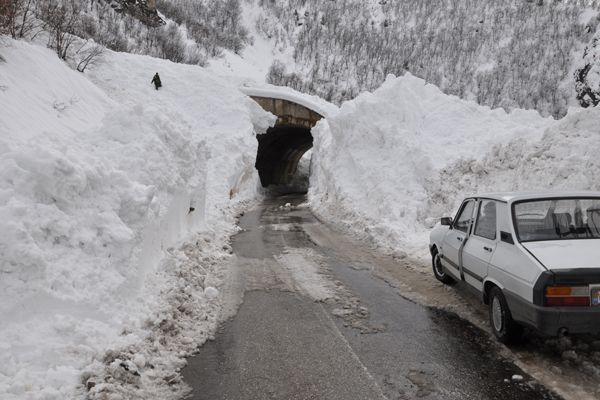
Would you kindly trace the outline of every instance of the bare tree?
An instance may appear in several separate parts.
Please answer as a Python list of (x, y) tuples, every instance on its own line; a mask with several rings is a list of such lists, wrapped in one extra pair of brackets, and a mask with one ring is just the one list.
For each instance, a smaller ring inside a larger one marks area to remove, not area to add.
[(170, 24), (166, 27), (157, 28), (156, 35), (157, 42), (159, 49), (159, 56), (162, 58), (171, 60), (171, 61), (179, 63), (184, 61), (186, 57), (186, 46), (181, 32), (176, 24)]
[(104, 54), (105, 49), (102, 45), (92, 42), (86, 41), (76, 52), (76, 54), (79, 58), (78, 63), (76, 67), (78, 71), (83, 73), (87, 68), (94, 65), (102, 59), (102, 55)]
[(14, 38), (23, 38), (39, 26), (34, 17), (33, 12), (35, 4), (33, 0), (0, 0), (0, 33), (8, 34)]
[(44, 0), (40, 8), (40, 18), (45, 22), (46, 28), (50, 31), (49, 46), (55, 50), (59, 58), (66, 60), (70, 48), (77, 38), (75, 35), (80, 23), (80, 6), (78, 2), (74, 0), (64, 0), (60, 1), (52, 0)]

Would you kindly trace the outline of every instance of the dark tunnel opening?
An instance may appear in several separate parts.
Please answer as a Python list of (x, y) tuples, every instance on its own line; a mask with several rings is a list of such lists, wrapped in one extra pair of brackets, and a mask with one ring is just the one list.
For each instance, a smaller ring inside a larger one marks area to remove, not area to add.
[[(307, 106), (301, 98), (297, 101), (270, 95), (253, 94), (251, 89), (245, 92), (265, 110), (277, 117), (275, 124), (264, 133), (257, 135), (258, 148), (255, 166), (259, 174), (261, 185), (273, 194), (295, 193), (308, 191), (309, 168), (310, 162), (309, 156), (303, 159), (303, 155), (313, 147), (313, 138), (310, 130), (323, 118), (323, 114), (313, 109), (314, 105)], [(290, 93), (281, 93), (285, 98)]]
[(313, 145), (313, 138), (310, 129), (302, 126), (284, 125), (276, 125), (275, 127), (269, 128), (265, 134), (257, 135), (258, 144), (258, 149), (255, 167), (258, 171), (262, 187), (279, 186), (288, 186), (288, 191), (305, 191), (309, 188), (292, 187), (300, 159)]

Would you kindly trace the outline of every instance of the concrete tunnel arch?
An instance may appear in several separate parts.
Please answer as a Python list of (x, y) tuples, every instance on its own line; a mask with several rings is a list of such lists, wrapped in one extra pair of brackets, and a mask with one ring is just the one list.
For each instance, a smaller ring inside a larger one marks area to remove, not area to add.
[(259, 144), (255, 166), (258, 171), (262, 186), (289, 184), (292, 180), (302, 157), (313, 145), (311, 130), (323, 116), (320, 112), (292, 100), (264, 95), (248, 95), (263, 108), (276, 116), (277, 120), (274, 126), (268, 129), (266, 133), (257, 135), (257, 139)]

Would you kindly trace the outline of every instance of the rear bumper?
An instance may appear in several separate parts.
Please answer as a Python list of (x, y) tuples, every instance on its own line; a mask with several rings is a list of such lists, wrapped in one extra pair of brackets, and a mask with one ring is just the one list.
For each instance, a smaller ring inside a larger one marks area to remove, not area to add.
[(532, 304), (524, 300), (520, 297), (514, 294), (505, 292), (506, 299), (513, 318), (516, 321), (528, 325), (536, 330), (544, 336), (557, 336), (561, 330), (565, 329), (572, 334), (586, 334), (584, 333), (596, 334), (600, 333), (600, 307), (545, 307)]

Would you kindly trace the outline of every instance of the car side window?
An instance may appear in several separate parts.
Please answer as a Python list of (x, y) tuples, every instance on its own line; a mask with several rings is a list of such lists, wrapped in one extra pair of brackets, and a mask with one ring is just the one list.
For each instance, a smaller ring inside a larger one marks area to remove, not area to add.
[(496, 239), (497, 224), (496, 211), (496, 202), (493, 200), (482, 200), (480, 204), (474, 234), (478, 236), (492, 240)]
[(454, 223), (453, 228), (460, 231), (467, 233), (469, 228), (473, 213), (475, 201), (470, 199), (468, 202), (464, 203), (461, 211)]

